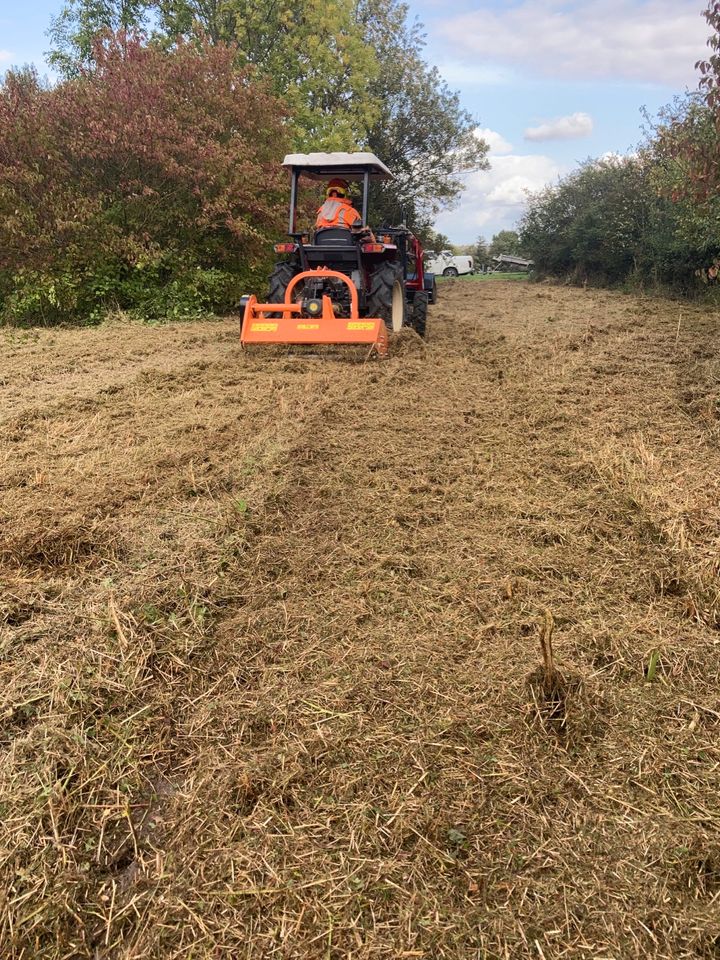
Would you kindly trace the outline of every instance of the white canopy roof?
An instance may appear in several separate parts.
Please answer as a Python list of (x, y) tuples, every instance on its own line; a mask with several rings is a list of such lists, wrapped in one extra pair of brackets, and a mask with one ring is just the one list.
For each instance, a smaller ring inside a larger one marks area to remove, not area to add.
[(348, 153), (343, 152), (319, 153), (290, 154), (285, 157), (282, 167), (301, 169), (304, 174), (313, 179), (325, 179), (335, 176), (341, 176), (349, 180), (362, 180), (366, 170), (372, 179), (392, 179), (393, 175), (388, 169), (374, 154), (366, 152)]

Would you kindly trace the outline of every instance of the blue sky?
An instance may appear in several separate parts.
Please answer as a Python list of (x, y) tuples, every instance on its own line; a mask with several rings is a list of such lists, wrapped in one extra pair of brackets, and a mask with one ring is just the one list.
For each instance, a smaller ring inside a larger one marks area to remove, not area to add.
[[(466, 243), (514, 225), (523, 211), (525, 192), (553, 182), (586, 158), (631, 150), (641, 137), (643, 105), (653, 114), (683, 89), (696, 87), (695, 62), (705, 55), (709, 29), (702, 16), (704, 0), (456, 0), (410, 0), (410, 11), (426, 25), (428, 60), (437, 64), (452, 87), (460, 90), (463, 104), (477, 119), (479, 133), (491, 143), (491, 171), (466, 175), (466, 191), (457, 209), (441, 214), (436, 225), (455, 242)], [(63, 0), (0, 0), (0, 68), (32, 61), (44, 72), (43, 55), (48, 46), (46, 32), (52, 16), (59, 12)]]
[(36, 63), (41, 70), (44, 68), (43, 55), (48, 45), (45, 34), (52, 16), (59, 12), (62, 4), (43, 0), (20, 3), (15, 0), (0, 0), (0, 71), (11, 65), (19, 65), (25, 63)]
[(513, 227), (523, 210), (525, 189), (536, 190), (570, 171), (585, 158), (630, 151), (642, 138), (642, 107), (654, 114), (676, 95), (697, 85), (694, 63), (706, 55), (709, 28), (702, 16), (705, 0), (454, 0), (411, 0), (411, 9), (426, 26), (428, 60), (437, 64), (450, 84), (462, 91), (462, 101), (492, 144), (490, 172), (467, 175), (465, 194), (457, 209), (439, 216), (436, 227), (459, 243), (471, 242), (479, 235), (489, 238), (499, 229)]

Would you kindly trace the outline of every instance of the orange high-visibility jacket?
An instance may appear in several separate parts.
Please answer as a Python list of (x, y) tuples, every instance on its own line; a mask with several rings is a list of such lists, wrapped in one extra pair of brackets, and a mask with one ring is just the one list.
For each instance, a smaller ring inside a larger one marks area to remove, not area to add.
[(361, 219), (360, 215), (354, 208), (350, 199), (330, 197), (325, 201), (318, 211), (316, 223), (316, 228), (337, 227), (350, 227)]

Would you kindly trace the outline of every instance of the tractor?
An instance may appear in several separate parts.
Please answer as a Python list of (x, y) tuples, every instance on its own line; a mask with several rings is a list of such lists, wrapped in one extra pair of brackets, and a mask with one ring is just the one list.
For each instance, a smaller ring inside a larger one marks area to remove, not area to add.
[[(267, 302), (259, 303), (254, 296), (242, 297), (241, 345), (260, 343), (317, 344), (367, 344), (382, 357), (387, 353), (389, 334), (410, 325), (422, 338), (426, 336), (428, 304), (436, 299), (434, 276), (424, 272), (422, 244), (406, 226), (380, 226), (373, 234), (368, 225), (370, 181), (393, 179), (391, 173), (377, 157), (370, 153), (313, 153), (287, 155), (282, 165), (291, 172), (288, 242), (275, 244), (275, 253), (283, 255), (271, 273)], [(316, 228), (310, 242), (306, 232), (297, 229), (298, 194), (301, 178), (323, 182), (337, 177), (362, 184), (361, 219), (357, 225)]]

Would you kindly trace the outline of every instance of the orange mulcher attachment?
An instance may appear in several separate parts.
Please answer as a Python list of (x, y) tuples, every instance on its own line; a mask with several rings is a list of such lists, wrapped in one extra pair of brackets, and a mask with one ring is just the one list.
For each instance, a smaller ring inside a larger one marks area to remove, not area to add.
[[(293, 278), (286, 288), (284, 303), (278, 304), (258, 303), (254, 296), (250, 296), (246, 304), (241, 332), (241, 345), (262, 343), (267, 344), (367, 344), (383, 358), (388, 352), (388, 334), (383, 320), (359, 316), (357, 288), (349, 278), (342, 273), (325, 268), (319, 268), (300, 273)], [(349, 317), (337, 317), (331, 299), (326, 295), (299, 303), (293, 301), (293, 292), (298, 284), (307, 278), (340, 279), (349, 287), (351, 305)]]

